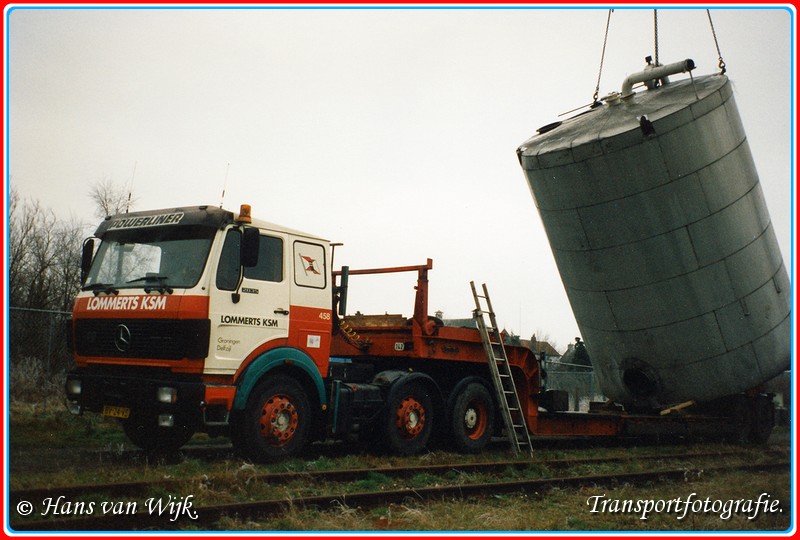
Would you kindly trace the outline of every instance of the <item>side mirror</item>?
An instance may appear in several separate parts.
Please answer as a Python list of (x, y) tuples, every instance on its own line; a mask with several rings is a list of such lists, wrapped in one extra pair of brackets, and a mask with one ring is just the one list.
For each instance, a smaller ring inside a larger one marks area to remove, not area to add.
[(94, 254), (94, 238), (87, 238), (83, 243), (81, 261), (81, 273), (80, 280), (82, 284), (85, 280), (89, 272)]
[(240, 263), (242, 267), (255, 267), (258, 262), (260, 235), (258, 229), (254, 227), (246, 227), (243, 232), (240, 250)]

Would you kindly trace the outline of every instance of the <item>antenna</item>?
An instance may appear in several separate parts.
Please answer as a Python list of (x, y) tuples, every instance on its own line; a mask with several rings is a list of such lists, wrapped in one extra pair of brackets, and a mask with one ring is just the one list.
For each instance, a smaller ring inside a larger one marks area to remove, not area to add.
[(133, 181), (135, 177), (136, 168), (137, 168), (138, 161), (135, 161), (133, 171), (129, 185), (129, 192), (128, 194), (125, 214), (129, 213), (130, 203), (131, 203), (132, 191)]
[(223, 188), (220, 205), (220, 208), (224, 207), (223, 206), (224, 198), (227, 185), (228, 175), (230, 164), (231, 163), (227, 163), (225, 178)]

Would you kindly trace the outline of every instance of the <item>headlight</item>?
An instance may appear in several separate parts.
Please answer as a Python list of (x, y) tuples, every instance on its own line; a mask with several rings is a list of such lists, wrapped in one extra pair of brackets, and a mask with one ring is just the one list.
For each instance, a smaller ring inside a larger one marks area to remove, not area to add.
[(162, 403), (171, 404), (177, 402), (177, 389), (170, 387), (159, 387), (157, 390), (157, 401)]
[(81, 380), (77, 379), (68, 379), (66, 383), (66, 390), (67, 394), (72, 395), (80, 395), (82, 389)]
[(70, 413), (74, 415), (80, 415), (82, 412), (82, 408), (80, 404), (79, 404), (75, 401), (68, 401), (67, 403), (67, 407)]

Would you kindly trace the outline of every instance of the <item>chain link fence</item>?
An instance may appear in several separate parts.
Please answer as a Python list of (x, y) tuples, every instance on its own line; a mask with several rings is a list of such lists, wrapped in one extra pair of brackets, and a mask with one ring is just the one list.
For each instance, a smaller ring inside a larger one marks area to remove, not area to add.
[(554, 361), (545, 361), (544, 366), (546, 374), (546, 389), (567, 391), (570, 397), (569, 408), (572, 411), (588, 412), (590, 401), (606, 401), (599, 387), (593, 370), (584, 366), (574, 366)]
[(11, 398), (24, 401), (38, 401), (64, 393), (62, 387), (65, 373), (73, 363), (67, 340), (67, 321), (71, 312), (10, 307), (8, 317), (9, 373), (9, 389)]

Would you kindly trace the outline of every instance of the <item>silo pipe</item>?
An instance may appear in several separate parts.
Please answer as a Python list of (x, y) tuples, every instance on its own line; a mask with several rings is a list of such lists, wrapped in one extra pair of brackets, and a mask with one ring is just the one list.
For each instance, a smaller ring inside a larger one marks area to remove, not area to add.
[(633, 93), (632, 88), (634, 84), (664, 78), (668, 76), (693, 70), (696, 66), (691, 58), (681, 61), (661, 66), (654, 66), (650, 65), (642, 71), (629, 75), (624, 81), (622, 86), (621, 95), (623, 99), (630, 97)]

